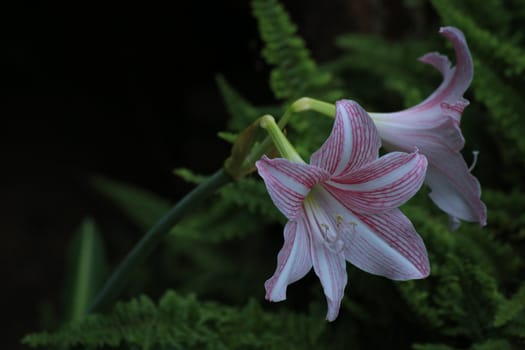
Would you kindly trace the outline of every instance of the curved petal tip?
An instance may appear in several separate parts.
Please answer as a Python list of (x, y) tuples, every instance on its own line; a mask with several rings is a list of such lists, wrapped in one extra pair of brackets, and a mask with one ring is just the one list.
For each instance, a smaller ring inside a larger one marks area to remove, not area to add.
[(462, 31), (455, 27), (451, 26), (444, 26), (446, 27), (442, 27), (439, 29), (439, 33), (445, 36), (450, 39), (453, 39), (450, 37), (455, 37), (462, 40), (462, 41), (466, 41), (465, 37)]

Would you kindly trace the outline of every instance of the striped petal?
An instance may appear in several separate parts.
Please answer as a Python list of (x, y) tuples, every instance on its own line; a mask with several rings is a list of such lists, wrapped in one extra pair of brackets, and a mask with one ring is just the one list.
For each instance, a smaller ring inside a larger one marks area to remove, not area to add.
[(350, 234), (345, 235), (345, 256), (347, 260), (364, 271), (396, 280), (405, 280), (425, 278), (429, 275), (430, 271), (426, 248), (421, 238), (417, 233), (408, 218), (397, 208), (383, 213), (371, 215), (356, 214), (354, 229)]
[[(403, 280), (423, 278), (429, 274), (429, 266), (426, 249), (422, 240), (407, 217), (398, 209), (394, 209), (378, 214), (355, 214), (326, 190), (317, 188), (312, 193), (313, 198), (318, 204), (318, 216), (313, 221), (310, 214), (306, 208), (307, 227), (311, 234), (312, 246), (315, 242), (331, 249), (338, 248), (339, 254), (344, 256), (347, 260), (364, 271), (396, 280)], [(333, 240), (329, 234), (333, 230), (332, 236), (340, 237), (343, 241), (343, 246), (330, 244)], [(315, 268), (315, 258), (312, 254), (313, 263)]]
[(428, 156), (427, 151), (431, 150), (437, 145), (441, 145), (449, 152), (458, 152), (464, 147), (465, 141), (462, 135), (459, 125), (451, 118), (443, 117), (439, 118), (427, 116), (424, 112), (419, 113), (408, 110), (404, 112), (395, 113), (397, 116), (385, 114), (371, 114), (383, 141), (383, 146), (389, 150), (399, 150), (407, 152), (411, 152), (416, 148), (423, 154)]
[(329, 137), (318, 151), (313, 154), (311, 158), (311, 164), (324, 169), (333, 176), (338, 176), (369, 162), (376, 159), (380, 146), (380, 141), (378, 133), (373, 122), (365, 111), (356, 102), (348, 100), (341, 100), (336, 103), (336, 116), (333, 129)]
[(450, 215), (453, 228), (458, 226), (458, 219), (478, 222), (482, 225), (486, 225), (486, 207), (480, 197), (481, 192), (478, 180), (471, 174), (460, 152), (465, 142), (459, 126), (461, 115), (468, 102), (463, 96), (473, 78), (473, 62), (465, 39), (461, 31), (452, 27), (444, 27), (439, 31), (453, 43), (456, 57), (456, 66), (452, 67), (446, 57), (436, 53), (425, 54), (420, 60), (433, 66), (443, 74), (443, 81), (437, 90), (424, 101), (416, 106), (403, 111), (392, 113), (370, 114), (376, 124), (385, 148), (390, 151), (410, 151), (417, 147), (421, 153), (427, 157), (429, 165), (425, 182), (429, 185), (432, 191), (430, 196), (437, 206)]
[(302, 202), (311, 189), (315, 184), (328, 178), (329, 174), (325, 171), (317, 167), (302, 163), (294, 163), (282, 158), (270, 159), (265, 156), (255, 163), (259, 173), (263, 179), (270, 196), (277, 208), (289, 219), (295, 219), (302, 209)]
[(460, 154), (447, 155), (447, 162), (435, 162), (436, 165), (429, 166), (426, 179), (425, 181), (431, 189), (429, 196), (437, 206), (451, 217), (451, 230), (458, 227), (458, 219), (471, 222), (479, 222), (483, 227), (487, 224), (486, 220), (487, 210), (485, 204), (480, 200), (481, 190), (479, 182), (470, 172), (465, 162)]
[(414, 195), (420, 188), (425, 177), (427, 162), (425, 157), (417, 153), (392, 152), (365, 166), (344, 176), (325, 182), (323, 186), (346, 207), (354, 211), (371, 214), (381, 212), (399, 207)]
[(289, 221), (285, 227), (284, 232), (284, 244), (278, 255), (277, 262), (277, 268), (273, 276), (265, 282), (266, 295), (266, 299), (274, 302), (281, 301), (286, 299), (286, 290), (288, 285), (302, 278), (310, 270), (312, 266), (309, 237), (302, 221)]
[(463, 33), (455, 27), (444, 27), (440, 29), (440, 34), (446, 37), (450, 40), (454, 47), (456, 58), (456, 65), (453, 67), (447, 57), (436, 52), (427, 53), (418, 60), (433, 66), (443, 75), (443, 80), (439, 87), (429, 96), (423, 101), (415, 106), (403, 111), (392, 113), (385, 113), (371, 114), (372, 118), (376, 121), (376, 116), (382, 119), (386, 122), (393, 118), (405, 122), (406, 127), (418, 128), (425, 125), (434, 125), (445, 118), (450, 117), (459, 124), (462, 112), (469, 103), (463, 96), (470, 84), (473, 78), (473, 63), (471, 55)]
[[(426, 156), (429, 163), (425, 181), (432, 191), (430, 197), (438, 207), (452, 217), (471, 222), (478, 222), (482, 225), (486, 225), (486, 206), (481, 200), (481, 191), (479, 182), (471, 173), (460, 152), (464, 143), (459, 127), (451, 118), (443, 119), (441, 123), (433, 127), (419, 130), (411, 130), (406, 128), (403, 123), (391, 123), (386, 128), (382, 123), (378, 124), (378, 128), (382, 133), (385, 148), (391, 150), (408, 150), (417, 147), (422, 154)], [(457, 227), (457, 220), (453, 219), (456, 223), (452, 228)]]
[(464, 99), (463, 95), (469, 86), (473, 78), (473, 61), (466, 41), (462, 32), (456, 28), (452, 27), (441, 27), (440, 33), (451, 41), (455, 51), (456, 61), (456, 65), (452, 67), (448, 58), (436, 52), (428, 53), (418, 59), (432, 66), (438, 70), (443, 76), (443, 80), (439, 87), (428, 97), (424, 101), (408, 110), (408, 111), (417, 112), (433, 109), (440, 114), (448, 116), (459, 122), (464, 108), (469, 104), (468, 100)]
[(347, 283), (346, 262), (343, 255), (335, 252), (320, 242), (312, 240), (311, 251), (312, 261), (315, 273), (319, 278), (323, 287), (323, 290), (327, 300), (328, 308), (326, 318), (329, 322), (335, 320), (339, 312), (340, 305), (344, 295), (344, 290)]
[(461, 108), (458, 117), (460, 116), (463, 109), (468, 103), (462, 96), (469, 86), (473, 78), (473, 61), (467, 43), (463, 34), (459, 29), (452, 27), (441, 27), (439, 33), (450, 40), (455, 50), (456, 62), (455, 67), (451, 67), (450, 62), (442, 56), (436, 53), (429, 53), (420, 58), (420, 61), (431, 65), (440, 71), (443, 76), (443, 81), (439, 88), (426, 100), (422, 103), (440, 103), (442, 108), (447, 108), (451, 102)]

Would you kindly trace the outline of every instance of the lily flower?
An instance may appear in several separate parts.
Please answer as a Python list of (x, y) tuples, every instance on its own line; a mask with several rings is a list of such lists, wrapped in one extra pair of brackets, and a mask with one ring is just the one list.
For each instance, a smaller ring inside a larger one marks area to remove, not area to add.
[(439, 32), (452, 42), (456, 57), (456, 66), (452, 67), (447, 57), (436, 52), (427, 53), (419, 59), (437, 69), (444, 76), (441, 85), (426, 99), (414, 107), (396, 113), (369, 113), (376, 125), (386, 150), (409, 151), (417, 147), (428, 159), (428, 168), (425, 182), (431, 189), (429, 196), (438, 207), (450, 216), (451, 229), (458, 228), (460, 220), (480, 223), (486, 226), (486, 206), (480, 199), (481, 191), (479, 182), (471, 173), (460, 152), (465, 142), (459, 126), (462, 112), (469, 103), (463, 96), (473, 77), (473, 62), (463, 33), (455, 27), (442, 27)]
[(310, 164), (306, 164), (293, 149), (286, 152), (281, 151), (288, 159), (280, 158), (270, 159), (264, 156), (256, 164), (259, 174), (263, 179), (269, 194), (275, 205), (289, 220), (284, 229), (284, 245), (278, 255), (276, 272), (265, 284), (266, 299), (275, 302), (285, 300), (287, 286), (303, 277), (312, 267), (320, 280), (328, 303), (327, 320), (332, 321), (337, 317), (347, 281), (346, 260), (364, 271), (396, 280), (420, 279), (428, 276), (430, 269), (425, 245), (409, 220), (398, 208), (418, 191), (423, 182), (427, 165), (427, 159), (416, 150), (411, 153), (393, 152), (378, 158), (380, 143), (379, 135), (370, 117), (356, 102), (345, 100), (336, 103), (336, 117), (331, 134), (319, 150), (312, 155)]

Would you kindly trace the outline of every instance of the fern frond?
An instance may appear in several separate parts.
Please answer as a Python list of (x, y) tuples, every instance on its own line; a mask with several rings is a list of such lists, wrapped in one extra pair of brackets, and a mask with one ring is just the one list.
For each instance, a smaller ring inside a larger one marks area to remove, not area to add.
[(507, 340), (505, 339), (489, 339), (485, 341), (474, 345), (469, 349), (474, 350), (512, 350), (516, 348)]
[(258, 117), (264, 113), (250, 103), (237, 91), (232, 87), (222, 75), (216, 75), (216, 82), (230, 117), (228, 121), (228, 129), (238, 132), (242, 130), (255, 121)]
[(279, 222), (284, 223), (285, 218), (276, 208), (271, 201), (263, 182), (254, 178), (247, 177), (242, 179), (235, 183), (223, 187), (220, 192), (222, 197), (225, 202), (236, 206), (236, 208), (243, 208), (253, 214), (258, 216), (262, 220), (266, 222)]
[(172, 229), (171, 233), (178, 237), (190, 237), (194, 239), (216, 243), (234, 238), (247, 236), (263, 229), (265, 225), (277, 222), (284, 223), (285, 218), (275, 207), (269, 197), (263, 182), (251, 177), (245, 177), (220, 189), (215, 204), (206, 206), (194, 214), (184, 219)]
[(410, 204), (403, 207), (403, 211), (408, 215), (423, 238), (428, 248), (432, 269), (430, 278), (423, 281), (404, 283), (399, 286), (401, 292), (414, 311), (428, 322), (430, 326), (448, 336), (466, 336), (474, 341), (482, 339), (493, 330), (493, 318), (497, 308), (505, 300), (500, 292), (498, 282), (511, 279), (519, 266), (515, 261), (501, 265), (501, 261), (506, 261), (509, 257), (516, 256), (512, 248), (495, 240), (487, 229), (482, 229), (474, 226), (464, 225), (455, 233), (448, 232), (445, 221), (434, 217), (423, 207)]
[(189, 183), (194, 184), (199, 184), (206, 180), (207, 177), (199, 174), (194, 173), (194, 172), (189, 169), (185, 168), (178, 168), (173, 171), (175, 175), (176, 175), (184, 180)]
[(510, 321), (516, 318), (525, 308), (525, 283), (522, 283), (520, 287), (516, 293), (508, 300), (500, 304), (496, 314), (494, 318), (494, 324), (497, 328), (506, 324)]
[(490, 216), (490, 224), (498, 228), (498, 229), (495, 233), (503, 239), (507, 240), (516, 241), (525, 240), (525, 214), (521, 208), (525, 208), (525, 193), (515, 190), (509, 192), (497, 191), (488, 189), (484, 190), (483, 197), (487, 205)]
[(282, 5), (276, 0), (252, 0), (253, 14), (258, 22), (260, 35), (265, 43), (263, 55), (267, 62), (274, 67), (271, 73), (271, 87), (276, 97), (280, 99), (293, 100), (306, 95), (311, 95), (319, 97), (315, 92), (328, 86), (333, 78), (327, 73), (321, 73), (312, 58), (302, 38), (296, 34), (297, 30)]
[(214, 205), (211, 205), (197, 211), (192, 215), (184, 219), (170, 231), (170, 234), (180, 238), (191, 238), (192, 240), (212, 242), (216, 243), (222, 241), (253, 234), (262, 228), (262, 223), (251, 213), (229, 203), (219, 202)]
[(319, 319), (289, 313), (271, 314), (263, 311), (256, 302), (252, 301), (241, 309), (224, 306), (211, 302), (200, 302), (193, 296), (182, 296), (172, 291), (168, 291), (157, 305), (144, 295), (131, 301), (118, 303), (112, 312), (102, 315), (90, 315), (80, 321), (68, 324), (55, 332), (45, 332), (28, 335), (22, 340), (25, 344), (34, 347), (51, 346), (56, 348), (73, 346), (96, 347), (106, 346), (115, 347), (123, 344), (149, 349), (156, 347), (165, 348), (170, 345), (176, 348), (195, 349), (305, 349), (322, 347), (319, 340), (324, 328), (325, 321)]
[(522, 344), (525, 340), (525, 317), (518, 317), (504, 326), (502, 333), (506, 336), (512, 339), (514, 339), (518, 342)]

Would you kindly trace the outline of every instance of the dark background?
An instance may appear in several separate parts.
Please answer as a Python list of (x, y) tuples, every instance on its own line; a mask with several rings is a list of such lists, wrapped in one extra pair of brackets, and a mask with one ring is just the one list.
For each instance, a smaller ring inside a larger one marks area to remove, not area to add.
[[(144, 187), (175, 201), (191, 188), (171, 174), (175, 167), (188, 167), (200, 173), (211, 173), (220, 166), (228, 154), (229, 146), (215, 136), (217, 132), (225, 129), (227, 114), (213, 79), (218, 72), (255, 104), (272, 103), (272, 97), (267, 84), (269, 69), (259, 55), (262, 46), (248, 1), (225, 0), (220, 1), (170, 2), (175, 8), (150, 3), (118, 5), (112, 2), (39, 2), (18, 2), (3, 10), (2, 75), (1, 131), (0, 232), (0, 255), (2, 271), (2, 296), (5, 325), (4, 348), (15, 348), (23, 334), (38, 330), (44, 317), (52, 318), (60, 306), (66, 265), (65, 254), (71, 236), (86, 215), (92, 215), (106, 233), (110, 262), (116, 263), (129, 247), (118, 246), (119, 237), (127, 237), (130, 247), (138, 238), (135, 228), (116, 210), (90, 188), (88, 180), (91, 175), (103, 175)], [(333, 42), (336, 35), (347, 32), (379, 32), (391, 38), (402, 35), (417, 24), (400, 1), (341, 1), (288, 0), (283, 2), (317, 61), (324, 62), (338, 54)]]

